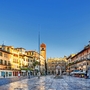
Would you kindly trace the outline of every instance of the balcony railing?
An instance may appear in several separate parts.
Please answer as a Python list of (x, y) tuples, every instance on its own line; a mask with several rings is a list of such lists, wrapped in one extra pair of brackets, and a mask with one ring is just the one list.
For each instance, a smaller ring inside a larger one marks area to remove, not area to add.
[(68, 66), (76, 64), (80, 62), (90, 60), (90, 58), (81, 58), (81, 59), (68, 63)]

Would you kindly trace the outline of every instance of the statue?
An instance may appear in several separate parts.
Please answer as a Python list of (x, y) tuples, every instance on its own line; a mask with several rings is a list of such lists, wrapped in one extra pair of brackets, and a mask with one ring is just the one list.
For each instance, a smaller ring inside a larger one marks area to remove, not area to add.
[(61, 68), (58, 64), (56, 67), (56, 75), (60, 75), (61, 77)]
[(56, 74), (55, 78), (62, 78), (61, 75), (62, 77), (62, 73), (61, 68), (58, 64), (56, 67)]

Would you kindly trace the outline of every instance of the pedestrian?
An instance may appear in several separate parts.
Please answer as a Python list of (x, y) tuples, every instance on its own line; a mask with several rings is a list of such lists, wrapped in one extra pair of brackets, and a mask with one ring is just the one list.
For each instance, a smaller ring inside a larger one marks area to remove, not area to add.
[(30, 79), (30, 75), (28, 75), (29, 80)]
[(39, 79), (41, 74), (40, 73), (39, 71), (38, 73), (38, 79)]
[(87, 71), (86, 69), (85, 78), (86, 80), (87, 78)]
[(5, 78), (5, 74), (3, 77)]
[(30, 79), (31, 74), (29, 72), (28, 77)]
[(18, 73), (18, 77), (20, 77), (20, 73)]
[(87, 78), (89, 78), (89, 72), (87, 72)]

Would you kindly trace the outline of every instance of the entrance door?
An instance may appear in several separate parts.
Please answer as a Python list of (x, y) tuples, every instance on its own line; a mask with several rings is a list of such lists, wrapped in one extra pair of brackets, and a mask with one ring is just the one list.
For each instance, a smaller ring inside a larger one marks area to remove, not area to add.
[(6, 72), (6, 77), (8, 77), (8, 72)]

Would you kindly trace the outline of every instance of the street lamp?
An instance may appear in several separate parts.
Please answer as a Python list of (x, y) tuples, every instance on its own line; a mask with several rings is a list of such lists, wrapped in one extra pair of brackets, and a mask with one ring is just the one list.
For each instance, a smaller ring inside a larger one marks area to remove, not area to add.
[(39, 53), (39, 67), (38, 78), (40, 78), (40, 33), (39, 31), (38, 37), (38, 41)]
[(30, 64), (28, 67), (28, 78), (30, 78)]
[(69, 76), (70, 74), (70, 59), (69, 61)]

